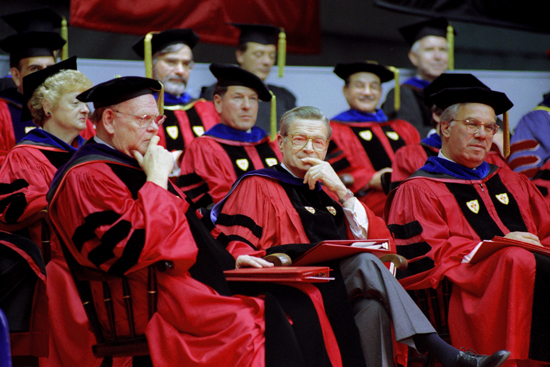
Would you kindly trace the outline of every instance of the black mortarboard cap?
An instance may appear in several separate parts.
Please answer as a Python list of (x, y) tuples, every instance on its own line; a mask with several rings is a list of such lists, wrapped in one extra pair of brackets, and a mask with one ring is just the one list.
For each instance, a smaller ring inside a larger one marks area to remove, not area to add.
[(362, 72), (367, 72), (372, 73), (378, 76), (382, 83), (392, 80), (394, 77), (394, 73), (384, 66), (380, 64), (375, 61), (368, 61), (364, 62), (344, 63), (338, 63), (334, 69), (334, 73), (343, 80), (347, 80), (349, 76), (355, 73)]
[(471, 74), (461, 73), (445, 73), (437, 77), (434, 81), (424, 88), (423, 92), (425, 100), (426, 105), (430, 107), (434, 104), (431, 99), (431, 95), (435, 94), (446, 88), (460, 88), (475, 87), (484, 88), (490, 90), (490, 88), (483, 83), (481, 81)]
[(45, 82), (47, 78), (56, 74), (63, 70), (77, 70), (77, 60), (76, 55), (70, 58), (33, 73), (26, 75), (23, 79), (23, 96), (24, 100), (21, 117), (21, 121), (29, 121), (32, 117), (28, 108), (27, 103), (30, 99), (37, 88)]
[(217, 79), (217, 85), (222, 87), (237, 86), (244, 86), (253, 89), (257, 92), (260, 99), (264, 101), (270, 101), (272, 97), (270, 92), (266, 85), (255, 75), (241, 68), (232, 65), (218, 64), (211, 64), (209, 68), (212, 73)]
[(83, 102), (93, 102), (95, 109), (115, 105), (139, 96), (149, 94), (153, 94), (160, 91), (162, 86), (160, 82), (153, 79), (134, 76), (126, 76), (113, 79), (97, 85), (78, 95), (77, 99)]
[[(153, 56), (157, 52), (170, 45), (181, 43), (188, 45), (192, 49), (198, 42), (200, 38), (192, 29), (186, 28), (179, 29), (170, 29), (159, 33), (153, 34), (151, 42)], [(144, 58), (144, 43), (145, 37), (143, 37), (133, 45), (133, 49), (139, 57)]]
[(272, 25), (258, 24), (230, 23), (229, 24), (238, 28), (239, 28), (241, 32), (239, 38), (239, 44), (243, 44), (247, 42), (253, 42), (262, 44), (267, 45), (277, 45), (278, 36), (281, 30), (280, 28)]
[[(399, 28), (399, 31), (407, 43), (411, 46), (418, 40), (426, 36), (436, 36), (446, 38), (447, 36), (447, 27), (449, 23), (445, 18), (441, 17), (433, 19), (413, 24)], [(456, 32), (453, 33), (456, 35)]]
[(61, 27), (62, 18), (50, 8), (41, 8), (28, 11), (0, 16), (10, 27), (17, 31), (17, 34), (8, 37), (0, 41), (0, 48), (9, 53), (12, 59), (20, 59), (28, 57), (41, 56), (49, 56), (53, 55), (53, 51), (60, 49), (67, 42), (53, 29)]
[(479, 103), (487, 105), (493, 108), (496, 115), (502, 114), (512, 108), (513, 104), (504, 93), (481, 87), (460, 87), (456, 88), (445, 88), (438, 92), (430, 96), (435, 105), (443, 110), (452, 105), (459, 103)]

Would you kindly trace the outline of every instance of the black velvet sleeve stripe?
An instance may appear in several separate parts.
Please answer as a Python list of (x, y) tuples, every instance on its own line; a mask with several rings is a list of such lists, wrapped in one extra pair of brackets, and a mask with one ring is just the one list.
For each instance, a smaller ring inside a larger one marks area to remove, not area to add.
[(409, 260), (418, 257), (426, 255), (431, 249), (431, 246), (427, 242), (423, 241), (424, 242), (419, 242), (407, 245), (402, 245), (396, 246), (397, 253), (402, 256)]
[(138, 229), (133, 232), (124, 249), (122, 255), (110, 268), (108, 272), (112, 274), (120, 276), (122, 275), (135, 264), (138, 262), (140, 256), (143, 249), (145, 245), (145, 229)]
[(226, 247), (232, 242), (235, 241), (239, 241), (245, 243), (255, 250), (255, 251), (259, 249), (255, 246), (249, 241), (245, 238), (237, 235), (226, 235), (223, 233), (218, 236), (217, 240)]
[(258, 239), (261, 238), (263, 232), (263, 228), (255, 223), (251, 218), (244, 215), (239, 214), (233, 215), (229, 215), (221, 213), (217, 219), (216, 225), (217, 224), (230, 227), (231, 226), (241, 226), (247, 228), (251, 231), (253, 235), (257, 237)]
[(332, 162), (331, 165), (336, 172), (339, 172), (351, 166), (348, 160), (344, 157), (345, 158), (340, 159), (335, 162)]
[(114, 225), (105, 233), (101, 239), (101, 244), (89, 252), (88, 258), (92, 263), (98, 267), (105, 262), (113, 258), (114, 256), (113, 250), (115, 246), (125, 239), (133, 228), (130, 222), (123, 220)]
[(544, 197), (548, 196), (548, 188), (541, 186), (536, 185), (538, 186), (536, 186), (537, 188), (541, 193)]
[(203, 184), (197, 187), (191, 189), (185, 190), (184, 191), (185, 194), (192, 200), (193, 200), (200, 195), (208, 193), (209, 189), (209, 188), (206, 182), (203, 183)]
[(4, 183), (0, 183), (0, 195), (4, 195), (12, 193), (29, 186), (28, 182), (26, 180), (22, 179), (18, 179), (8, 184)]
[(27, 202), (24, 193), (15, 193), (17, 194), (10, 195), (4, 199), (0, 201), (0, 212), (4, 212), (4, 219), (5, 223), (10, 224), (16, 223), (24, 212), (27, 205)]
[(387, 226), (390, 231), (396, 239), (401, 239), (405, 240), (421, 234), (423, 231), (421, 224), (417, 221), (413, 221), (402, 225), (394, 224), (390, 224)]
[(203, 180), (201, 176), (200, 176), (194, 172), (188, 174), (182, 175), (177, 178), (176, 185), (179, 187), (183, 187), (192, 185), (200, 183)]
[(428, 271), (434, 268), (434, 263), (433, 259), (427, 257), (414, 262), (409, 262), (408, 266), (406, 270), (397, 270), (396, 277), (397, 279), (401, 279), (418, 274), (423, 272)]
[(72, 240), (74, 244), (78, 251), (81, 251), (84, 243), (96, 237), (94, 231), (98, 228), (103, 225), (107, 225), (111, 224), (115, 222), (120, 218), (119, 214), (113, 211), (105, 211), (89, 214), (85, 219), (85, 223), (78, 227), (73, 235)]
[(328, 153), (325, 158), (326, 161), (329, 161), (335, 159), (343, 154), (343, 151), (339, 150), (337, 150), (330, 152), (329, 150)]

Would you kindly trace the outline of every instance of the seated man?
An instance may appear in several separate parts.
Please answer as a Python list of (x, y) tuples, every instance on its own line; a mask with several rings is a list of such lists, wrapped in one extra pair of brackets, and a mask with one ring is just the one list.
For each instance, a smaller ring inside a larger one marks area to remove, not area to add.
[[(296, 334), (276, 301), (268, 295), (264, 298), (230, 295), (220, 266), (197, 267), (208, 255), (201, 251), (212, 239), (195, 216), (183, 194), (169, 182), (168, 177), (173, 165), (172, 155), (158, 144), (157, 132), (165, 117), (159, 114), (159, 107), (152, 94), (161, 90), (161, 84), (153, 79), (134, 77), (121, 77), (95, 86), (76, 97), (83, 102), (93, 102), (95, 110), (92, 117), (97, 127), (97, 136), (82, 147), (54, 178), (48, 197), (52, 224), (79, 264), (117, 275), (125, 274), (132, 288), (136, 334), (146, 333), (154, 366), (172, 366), (176, 363), (183, 366), (241, 366), (288, 365), (289, 358), (295, 366), (314, 365), (299, 363), (308, 354), (323, 354), (324, 349), (331, 359), (321, 366), (338, 365), (339, 351), (330, 342), (323, 343), (323, 335), (330, 341), (331, 329), (324, 329), (319, 343), (312, 343), (310, 350), (298, 347), (301, 339), (312, 340), (309, 333)], [(161, 260), (171, 261), (174, 265), (172, 270), (157, 274), (158, 292), (157, 312), (148, 321), (146, 296), (147, 266)], [(114, 304), (118, 324), (128, 326), (121, 317), (123, 305)], [(110, 283), (112, 294), (122, 294), (120, 282)], [(315, 313), (315, 326), (323, 322), (323, 312)], [(129, 335), (129, 330), (119, 330), (120, 335)]]
[[(430, 107), (432, 112), (432, 125), (435, 131), (425, 138), (418, 144), (408, 145), (399, 149), (396, 153), (392, 166), (391, 180), (393, 188), (413, 174), (418, 169), (422, 167), (428, 157), (437, 156), (441, 147), (440, 126), (440, 117), (443, 110), (433, 104), (430, 96), (446, 88), (471, 87), (489, 88), (471, 74), (465, 74), (453, 73), (451, 74), (442, 74), (431, 83), (424, 89), (425, 101), (426, 105)], [(485, 160), (500, 167), (509, 167), (501, 153), (497, 145), (493, 142), (491, 149), (487, 154)]]
[(222, 199), (229, 191), (234, 181), (245, 173), (253, 170), (271, 166), (279, 162), (278, 152), (263, 129), (255, 126), (260, 100), (268, 103), (271, 99), (271, 94), (263, 82), (255, 75), (243, 69), (228, 65), (212, 64), (209, 68), (218, 80), (214, 95), (214, 105), (221, 118), (220, 124), (215, 126), (199, 138), (194, 140), (187, 150), (181, 165), (181, 175), (177, 181), (177, 185), (200, 207), (205, 207)]
[[(254, 24), (228, 23), (240, 30), (237, 49), (235, 51), (235, 58), (239, 67), (257, 76), (261, 81), (265, 83), (269, 76), (272, 68), (277, 60), (277, 38), (281, 31), (281, 28), (266, 24)], [(278, 122), (283, 114), (288, 110), (296, 106), (296, 96), (290, 91), (284, 87), (271, 84), (266, 84), (268, 88), (276, 98), (276, 122)], [(258, 109), (257, 126), (271, 134), (271, 107), (267, 104), (260, 104)], [(214, 96), (215, 85), (211, 85), (202, 87), (200, 97), (209, 100), (213, 100)]]
[[(340, 180), (328, 162), (324, 161), (331, 135), (329, 120), (315, 107), (298, 107), (285, 113), (280, 123), (281, 129), (277, 138), (278, 146), (282, 154), (282, 164), (274, 167), (253, 172), (244, 176), (237, 182), (228, 196), (213, 208), (211, 216), (217, 228), (227, 239), (227, 247), (237, 260), (237, 266), (264, 266), (263, 261), (253, 256), (262, 255), (272, 247), (277, 245), (277, 253), (286, 250), (293, 251), (299, 246), (286, 244), (306, 244), (298, 247), (309, 248), (315, 243), (324, 240), (389, 238), (390, 234), (381, 218), (375, 216), (369, 208), (358, 201)], [(430, 324), (408, 295), (378, 258), (370, 253), (365, 253), (342, 260), (334, 265), (341, 271), (347, 292), (353, 308), (366, 363), (370, 367), (393, 365), (391, 321), (393, 321), (395, 339), (423, 352), (429, 350), (445, 367), (464, 366), (498, 366), (506, 360), (508, 351), (499, 351), (489, 357), (460, 352), (440, 339)]]
[(511, 352), (511, 359), (514, 364), (523, 365), (529, 360), (550, 362), (549, 340), (547, 331), (550, 325), (547, 309), (550, 261), (548, 257), (534, 254), (520, 247), (507, 247), (474, 264), (470, 264), (464, 257), (472, 252), (481, 241), (501, 236), (541, 246), (550, 246), (550, 211), (536, 187), (524, 175), (483, 162), (497, 130), (496, 116), (510, 109), (513, 105), (505, 94), (479, 87), (447, 88), (432, 96), (433, 103), (444, 110), (440, 120), (442, 147), (437, 157), (430, 157), (422, 168), (399, 186), (392, 201), (388, 198), (388, 225), (394, 236), (398, 252), (409, 259), (409, 268), (399, 277), (405, 289), (435, 288), (446, 277), (452, 285), (448, 319), (452, 342), (483, 353), (497, 348), (508, 348)]
[(338, 64), (333, 71), (345, 81), (343, 92), (351, 109), (331, 118), (331, 126), (333, 130), (333, 137), (328, 154), (330, 162), (352, 192), (378, 216), (382, 216), (386, 198), (386, 191), (389, 186), (391, 167), (395, 152), (402, 146), (418, 143), (420, 139), (419, 134), (413, 126), (404, 120), (395, 120), (389, 121), (384, 113), (378, 106), (381, 96), (381, 84), (394, 78), (394, 74), (384, 66), (374, 62), (356, 62), (358, 63)]
[[(173, 174), (176, 178), (179, 173), (179, 166), (182, 154), (192, 141), (219, 122), (219, 117), (212, 102), (201, 99), (193, 99), (185, 90), (194, 64), (192, 48), (199, 42), (199, 37), (192, 29), (171, 29), (152, 35), (151, 43), (152, 77), (164, 84), (164, 112), (167, 117), (159, 132), (160, 144), (173, 153), (175, 160), (175, 169)], [(145, 57), (144, 37), (134, 44), (133, 49), (141, 58)]]
[(395, 109), (394, 89), (390, 90), (382, 107), (385, 114), (391, 119), (400, 119), (411, 123), (418, 131), (421, 138), (425, 138), (431, 129), (431, 108), (424, 103), (424, 88), (432, 82), (449, 68), (449, 51), (450, 45), (447, 38), (449, 23), (445, 18), (440, 17), (412, 24), (399, 28), (400, 33), (409, 47), (408, 58), (416, 70), (416, 75), (406, 80), (400, 87), (400, 110)]

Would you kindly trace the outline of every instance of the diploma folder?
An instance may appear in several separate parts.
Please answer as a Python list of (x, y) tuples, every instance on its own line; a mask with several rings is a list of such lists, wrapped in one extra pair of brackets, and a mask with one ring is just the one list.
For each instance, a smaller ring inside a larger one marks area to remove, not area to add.
[(323, 241), (318, 244), (294, 260), (292, 265), (304, 265), (319, 264), (328, 261), (342, 259), (363, 252), (369, 252), (374, 254), (378, 257), (394, 252), (390, 250), (390, 243), (389, 239), (369, 239), (367, 240), (341, 240)]
[(492, 254), (503, 248), (511, 246), (521, 247), (531, 252), (540, 254), (550, 256), (550, 248), (535, 245), (521, 241), (516, 240), (497, 236), (495, 236), (492, 240), (488, 241), (487, 240), (483, 241), (471, 258), (469, 262), (471, 264), (475, 264), (483, 260), (488, 257)]
[(323, 282), (327, 282), (335, 279), (329, 276), (330, 268), (326, 266), (279, 266), (281, 267), (259, 268), (244, 268), (228, 270), (224, 271), (225, 276), (227, 281), (241, 281), (264, 282), (305, 282), (310, 283)]

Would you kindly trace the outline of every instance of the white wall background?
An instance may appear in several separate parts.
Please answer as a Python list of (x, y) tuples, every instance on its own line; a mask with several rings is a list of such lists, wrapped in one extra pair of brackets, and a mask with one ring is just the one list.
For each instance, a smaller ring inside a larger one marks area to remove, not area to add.
[[(286, 66), (283, 78), (278, 78), (276, 66), (267, 80), (268, 83), (286, 87), (298, 97), (298, 105), (309, 105), (320, 108), (329, 118), (349, 108), (342, 94), (343, 81), (332, 72), (333, 67), (320, 67)], [(515, 127), (520, 118), (536, 106), (542, 99), (542, 95), (550, 90), (550, 72), (506, 71), (471, 70), (457, 70), (454, 72), (471, 73), (492, 89), (506, 93), (515, 106), (510, 111), (510, 122), (511, 128)], [(140, 61), (86, 59), (78, 59), (78, 68), (96, 84), (113, 78), (118, 75), (125, 76), (144, 76), (144, 63)], [(197, 63), (193, 69), (188, 86), (188, 92), (195, 97), (199, 95), (201, 86), (212, 84), (216, 81), (208, 69), (208, 64)], [(9, 69), (7, 56), (0, 56), (0, 75), (8, 75)], [(400, 69), (400, 81), (402, 81), (414, 74), (411, 69)], [(393, 87), (393, 81), (383, 84), (383, 96)]]

